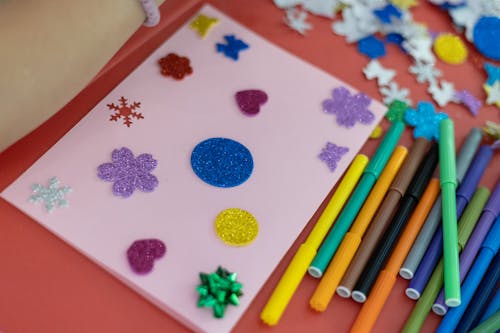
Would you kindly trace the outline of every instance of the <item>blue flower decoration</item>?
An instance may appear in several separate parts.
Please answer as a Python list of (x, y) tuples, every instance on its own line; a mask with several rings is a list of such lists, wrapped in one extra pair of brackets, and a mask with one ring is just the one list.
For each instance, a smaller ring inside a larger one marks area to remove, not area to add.
[(359, 52), (367, 56), (371, 59), (375, 59), (384, 56), (386, 53), (384, 42), (380, 40), (373, 36), (369, 36), (359, 40), (357, 47)]
[(414, 138), (424, 137), (430, 140), (434, 139), (439, 140), (439, 125), (442, 120), (448, 118), (448, 114), (440, 112), (436, 113), (433, 105), (429, 102), (419, 102), (416, 109), (408, 109), (405, 114), (404, 119), (408, 124), (414, 127)]
[(375, 9), (373, 12), (376, 17), (383, 23), (386, 24), (391, 24), (392, 22), (392, 18), (394, 17), (398, 18), (398, 19), (402, 17), (402, 13), (400, 9), (392, 4), (389, 4), (384, 7), (379, 9)]

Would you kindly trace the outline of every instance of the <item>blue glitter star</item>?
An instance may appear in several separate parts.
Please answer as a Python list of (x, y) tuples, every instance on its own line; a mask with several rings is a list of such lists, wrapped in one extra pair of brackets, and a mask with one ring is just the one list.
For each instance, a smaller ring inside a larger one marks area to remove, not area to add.
[(434, 139), (439, 140), (439, 125), (442, 120), (448, 118), (448, 114), (440, 112), (436, 113), (433, 105), (429, 102), (419, 102), (416, 109), (408, 109), (405, 114), (404, 119), (409, 125), (414, 126), (414, 138), (424, 137), (430, 140)]
[(318, 156), (320, 160), (324, 161), (332, 172), (336, 170), (338, 163), (344, 154), (345, 155), (350, 149), (347, 147), (338, 146), (330, 142), (327, 142), (325, 147), (323, 148), (321, 153)]
[(391, 24), (392, 22), (392, 18), (394, 17), (398, 18), (398, 19), (402, 17), (402, 13), (400, 9), (392, 4), (389, 4), (379, 9), (376, 9), (373, 11), (374, 15), (378, 17), (381, 22), (387, 24)]
[(225, 35), (224, 38), (227, 44), (217, 43), (216, 46), (216, 50), (220, 53), (224, 53), (225, 56), (237, 61), (239, 57), (239, 52), (249, 48), (249, 45), (243, 41), (237, 38), (233, 35)]
[(48, 182), (48, 186), (44, 186), (40, 184), (36, 184), (32, 186), (32, 189), (34, 194), (30, 196), (29, 201), (33, 203), (43, 202), (45, 207), (48, 212), (52, 212), (56, 207), (65, 207), (69, 205), (68, 201), (64, 198), (67, 193), (71, 192), (72, 189), (68, 186), (59, 187), (59, 180), (55, 177), (51, 177)]
[(487, 84), (490, 86), (494, 85), (496, 81), (500, 81), (500, 67), (498, 67), (490, 63), (485, 63), (484, 67), (488, 75), (488, 77)]
[(359, 52), (367, 56), (371, 59), (375, 59), (384, 56), (386, 53), (385, 45), (382, 41), (373, 36), (369, 36), (359, 40), (357, 47)]

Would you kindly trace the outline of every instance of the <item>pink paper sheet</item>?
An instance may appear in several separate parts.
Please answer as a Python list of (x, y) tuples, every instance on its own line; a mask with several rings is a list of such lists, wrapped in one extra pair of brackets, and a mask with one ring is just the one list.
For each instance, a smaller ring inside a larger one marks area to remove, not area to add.
[[(346, 84), (276, 47), (208, 5), (199, 12), (218, 18), (220, 22), (204, 41), (188, 27), (189, 21), (122, 82), (83, 119), (30, 168), (0, 195), (158, 306), (197, 331), (220, 333), (230, 331), (332, 187), (338, 180), (385, 112), (385, 107), (374, 100), (370, 107), (376, 118), (371, 125), (356, 124), (351, 130), (337, 125), (334, 117), (321, 111), (321, 102), (330, 96), (332, 89)], [(190, 168), (190, 155), (196, 144), (210, 137), (228, 137), (245, 145), (252, 153), (255, 165), (252, 176), (242, 185), (232, 188), (215, 188), (201, 181)], [(111, 189), (112, 183), (102, 181), (97, 176), (96, 166), (110, 161), (112, 149), (128, 146), (135, 154), (151, 153), (159, 165), (152, 173), (158, 177), (160, 184), (153, 193), (135, 192), (129, 199), (113, 196)], [(213, 272), (220, 265), (237, 274), (244, 287), (240, 306), (228, 306), (224, 319), (214, 319), (210, 308), (196, 308), (197, 296), (195, 288), (199, 281), (198, 272)], [(253, 243), (245, 247), (230, 247), (220, 241), (213, 230), (214, 219), (220, 211), (233, 207), (245, 209), (253, 214), (259, 222), (259, 234)], [(167, 245), (166, 256), (156, 262), (152, 274), (141, 276), (132, 273), (124, 253), (132, 242), (142, 238), (159, 238)], [(33, 183), (46, 183), (51, 176), (57, 176), (63, 184), (71, 186), (74, 191), (67, 196), (71, 206), (47, 213), (41, 205), (28, 202)], [(190, 57), (194, 73), (181, 81), (160, 76), (157, 60), (171, 52)], [(121, 96), (141, 103), (140, 111), (146, 118), (134, 121), (130, 128), (109, 120), (111, 113), (105, 104), (116, 103)], [(240, 112), (234, 100), (235, 92), (247, 89), (260, 89), (267, 92), (269, 99), (256, 117), (248, 117)], [(226, 34), (234, 34), (251, 46), (241, 53), (239, 62), (215, 52), (215, 46)], [(350, 148), (333, 173), (317, 157), (327, 141)]]

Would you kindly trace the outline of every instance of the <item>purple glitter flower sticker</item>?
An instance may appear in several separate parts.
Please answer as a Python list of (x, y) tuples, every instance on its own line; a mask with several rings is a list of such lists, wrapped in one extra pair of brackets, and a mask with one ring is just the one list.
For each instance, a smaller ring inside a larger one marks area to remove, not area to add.
[(153, 175), (149, 173), (157, 167), (157, 160), (153, 159), (152, 154), (142, 154), (135, 158), (131, 150), (123, 146), (122, 148), (113, 150), (112, 155), (112, 163), (107, 163), (101, 164), (98, 168), (98, 177), (103, 180), (113, 182), (113, 195), (120, 196), (126, 198), (132, 195), (136, 188), (143, 192), (152, 192), (158, 185), (158, 179)]
[(336, 170), (337, 165), (340, 160), (350, 149), (347, 147), (338, 146), (330, 142), (327, 142), (325, 147), (323, 148), (321, 153), (318, 156), (320, 160), (324, 161), (332, 172)]
[(332, 99), (328, 99), (323, 101), (322, 105), (324, 112), (336, 115), (336, 122), (340, 125), (349, 128), (353, 127), (358, 122), (365, 124), (370, 124), (374, 119), (374, 114), (367, 108), (371, 102), (371, 100), (367, 95), (360, 93), (351, 96), (350, 92), (344, 87), (334, 88), (332, 92)]
[(155, 239), (136, 240), (127, 250), (127, 257), (130, 265), (133, 271), (139, 274), (146, 274), (152, 271), (154, 265), (154, 261), (164, 256), (166, 252), (166, 246), (161, 240)]

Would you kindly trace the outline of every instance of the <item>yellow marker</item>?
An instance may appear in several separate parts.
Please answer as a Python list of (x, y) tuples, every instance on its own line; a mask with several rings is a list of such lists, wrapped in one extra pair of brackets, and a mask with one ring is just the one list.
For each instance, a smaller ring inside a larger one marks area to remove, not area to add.
[(368, 163), (368, 157), (362, 154), (358, 154), (345, 174), (337, 189), (330, 200), (307, 239), (299, 248), (277, 285), (260, 316), (263, 322), (269, 325), (276, 325), (302, 279), (306, 273), (309, 266), (313, 260), (318, 249), (340, 211), (352, 192)]
[(408, 150), (402, 146), (398, 146), (394, 151), (379, 179), (373, 188), (357, 217), (349, 232), (345, 236), (335, 255), (324, 274), (318, 286), (310, 300), (310, 306), (317, 311), (325, 311), (334, 293), (357, 250), (361, 242), (362, 237), (369, 225), (374, 215), (382, 201), (400, 167), (408, 154)]
[(418, 4), (417, 0), (391, 0), (390, 2), (400, 8), (405, 10)]
[(461, 64), (466, 60), (468, 53), (467, 49), (462, 40), (458, 36), (451, 34), (441, 34), (435, 39), (434, 44), (434, 50), (437, 56), (444, 62), (450, 64)]

